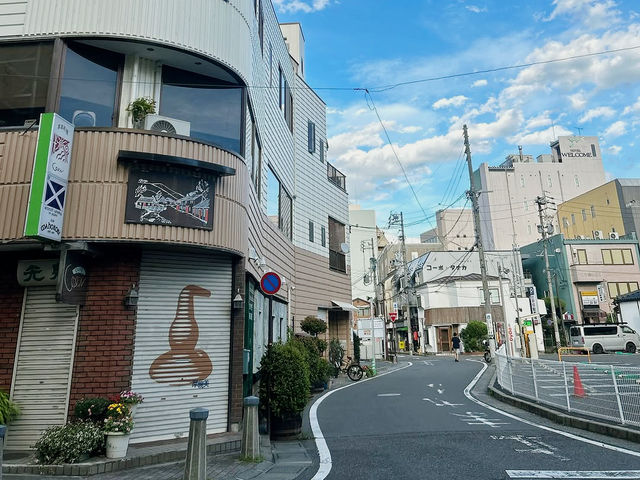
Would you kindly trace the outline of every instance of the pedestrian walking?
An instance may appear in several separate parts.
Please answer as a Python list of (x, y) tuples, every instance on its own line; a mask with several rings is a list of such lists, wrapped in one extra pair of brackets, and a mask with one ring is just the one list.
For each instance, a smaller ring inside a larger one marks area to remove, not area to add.
[(455, 362), (459, 362), (459, 357), (461, 340), (454, 331), (452, 339), (452, 344), (454, 355)]

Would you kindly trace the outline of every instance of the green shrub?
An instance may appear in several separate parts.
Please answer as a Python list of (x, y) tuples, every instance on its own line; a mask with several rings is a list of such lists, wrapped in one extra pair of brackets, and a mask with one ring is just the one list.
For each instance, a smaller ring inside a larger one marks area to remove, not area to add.
[(52, 464), (75, 463), (84, 458), (102, 449), (104, 445), (104, 434), (101, 428), (90, 422), (79, 422), (59, 426), (55, 426), (47, 428), (39, 440), (35, 443), (36, 457), (39, 463), (51, 465)]
[(278, 343), (270, 345), (261, 360), (260, 377), (260, 394), (261, 404), (264, 408), (268, 408), (272, 416), (281, 418), (287, 415), (302, 412), (308, 400), (310, 387), (309, 376), (309, 368), (300, 347), (291, 342), (286, 344)]
[(6, 425), (16, 419), (20, 413), (20, 410), (17, 404), (9, 399), (9, 394), (0, 391), (0, 424)]
[(315, 316), (310, 315), (306, 317), (301, 323), (301, 329), (305, 332), (315, 337), (320, 333), (324, 333), (327, 329), (327, 323)]
[(108, 406), (112, 403), (109, 399), (102, 397), (95, 397), (91, 398), (85, 398), (78, 401), (75, 406), (74, 411), (75, 416), (78, 420), (89, 421), (102, 425), (107, 415)]
[(339, 340), (334, 338), (330, 340), (329, 347), (329, 361), (331, 365), (339, 369), (342, 364), (344, 358), (345, 352), (344, 348), (340, 344)]
[(478, 351), (483, 350), (481, 341), (487, 338), (487, 327), (485, 322), (479, 321), (472, 321), (468, 323), (467, 327), (460, 332), (460, 336), (464, 343), (464, 347), (465, 351)]
[(360, 351), (361, 339), (354, 331), (353, 334), (353, 338), (354, 354), (354, 358), (356, 362), (360, 362)]
[[(297, 337), (291, 341), (295, 346), (299, 348), (304, 357), (309, 368), (310, 384), (312, 388), (318, 388), (324, 386), (327, 382), (331, 371), (329, 363), (321, 357), (321, 349), (320, 340), (314, 337)], [(325, 346), (327, 342), (323, 342)]]

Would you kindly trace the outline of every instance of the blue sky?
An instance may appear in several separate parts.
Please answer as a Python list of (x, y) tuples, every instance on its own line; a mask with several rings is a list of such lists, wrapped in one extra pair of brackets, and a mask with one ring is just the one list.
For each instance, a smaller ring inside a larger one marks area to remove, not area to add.
[[(376, 211), (378, 225), (385, 226), (390, 211), (404, 211), (409, 238), (434, 226), (433, 212), (450, 205), (463, 206), (469, 175), (462, 168), (463, 150), (462, 124), (468, 124), (474, 168), (484, 161), (495, 166), (521, 145), (525, 154), (549, 153), (549, 142), (559, 135), (598, 135), (608, 177), (640, 177), (640, 159), (636, 137), (640, 121), (640, 3), (636, 0), (519, 0), (501, 1), (429, 0), (273, 0), (280, 22), (300, 22), (306, 38), (306, 80), (327, 103), (329, 160), (346, 175), (351, 202)], [(614, 50), (619, 51), (557, 62), (553, 60)], [(551, 61), (509, 70), (502, 67)], [(459, 74), (469, 74), (441, 80), (422, 80)], [(369, 88), (370, 98), (366, 98), (365, 92), (354, 88)], [(406, 82), (415, 82), (386, 89), (380, 88)], [(415, 195), (404, 176), (404, 168)]]

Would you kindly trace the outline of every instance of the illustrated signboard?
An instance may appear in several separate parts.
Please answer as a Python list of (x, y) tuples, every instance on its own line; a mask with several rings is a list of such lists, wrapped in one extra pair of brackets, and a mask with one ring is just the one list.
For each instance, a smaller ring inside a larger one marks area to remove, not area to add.
[(153, 169), (145, 170), (131, 169), (129, 175), (126, 207), (125, 212), (125, 222), (130, 223), (166, 225), (213, 230), (213, 183), (211, 177), (189, 175), (179, 171)]
[(580, 292), (581, 297), (583, 306), (599, 306), (599, 302), (598, 293), (597, 291), (584, 291)]
[(81, 252), (65, 250), (62, 256), (61, 269), (61, 275), (58, 287), (59, 301), (67, 304), (76, 305), (84, 305), (88, 286), (88, 277), (86, 257)]
[(43, 113), (40, 117), (39, 130), (36, 148), (24, 234), (28, 237), (34, 237), (56, 241), (60, 241), (63, 227), (64, 211), (71, 157), (74, 128), (70, 123), (55, 113)]

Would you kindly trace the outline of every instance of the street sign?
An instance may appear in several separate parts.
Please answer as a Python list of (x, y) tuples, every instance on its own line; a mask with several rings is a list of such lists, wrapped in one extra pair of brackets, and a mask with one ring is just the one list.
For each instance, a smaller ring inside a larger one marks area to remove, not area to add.
[(389, 315), (389, 319), (392, 321), (390, 322), (394, 322), (396, 321), (398, 316), (397, 312), (390, 312)]
[(274, 272), (266, 272), (262, 277), (260, 284), (263, 292), (268, 295), (273, 295), (278, 292), (281, 286), (281, 280), (279, 276)]

